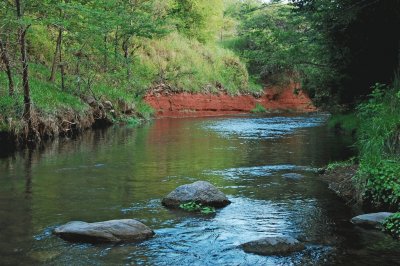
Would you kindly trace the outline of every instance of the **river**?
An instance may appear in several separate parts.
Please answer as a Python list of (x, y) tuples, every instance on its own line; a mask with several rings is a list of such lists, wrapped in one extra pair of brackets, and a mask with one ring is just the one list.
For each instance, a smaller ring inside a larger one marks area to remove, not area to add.
[[(335, 135), (325, 124), (328, 115), (314, 114), (310, 115), (235, 116), (211, 118), (159, 119), (139, 127), (113, 127), (106, 129), (88, 131), (76, 138), (55, 140), (36, 150), (24, 150), (11, 154), (0, 151), (0, 265), (397, 265), (400, 261), (400, 243), (377, 231), (368, 231), (351, 225), (352, 210), (315, 175), (314, 169), (331, 162), (352, 156), (351, 139)], [(133, 217), (151, 227), (156, 233), (154, 238), (140, 243), (111, 245), (73, 244), (51, 235), (52, 228), (73, 220), (81, 220), (89, 222)], [(208, 181), (220, 188), (233, 203), (217, 211), (215, 215), (207, 216), (169, 210), (161, 206), (161, 198), (177, 187), (198, 180)], [(289, 235), (307, 243), (307, 250), (287, 256), (260, 256), (243, 252), (238, 245), (265, 236)]]

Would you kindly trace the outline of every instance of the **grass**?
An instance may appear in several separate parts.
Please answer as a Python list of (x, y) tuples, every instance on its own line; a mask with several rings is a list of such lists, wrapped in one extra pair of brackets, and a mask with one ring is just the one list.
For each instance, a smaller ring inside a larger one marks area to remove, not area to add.
[(394, 210), (398, 211), (400, 207), (400, 103), (400, 81), (398, 75), (392, 86), (388, 86), (380, 84), (376, 84), (373, 91), (368, 101), (358, 106), (357, 113), (360, 123), (357, 144), (359, 151), (360, 168), (357, 174), (357, 181), (364, 186), (364, 198), (371, 203), (373, 207), (380, 209)]
[(328, 127), (341, 130), (346, 134), (354, 134), (360, 126), (360, 122), (359, 118), (356, 113), (350, 113), (346, 114), (335, 114), (330, 117), (328, 121)]
[(383, 230), (387, 232), (397, 239), (400, 239), (400, 213), (395, 213), (384, 220), (383, 225)]
[(249, 78), (246, 67), (234, 53), (229, 50), (210, 44), (206, 45), (194, 40), (190, 40), (176, 33), (174, 33), (161, 39), (146, 40), (138, 53), (138, 57), (142, 65), (147, 68), (149, 73), (152, 73), (156, 81), (170, 86), (173, 91), (205, 92), (203, 91), (216, 92), (222, 88), (231, 94), (236, 94), (242, 92), (257, 92), (261, 90), (260, 86), (254, 86), (254, 82), (249, 82)]

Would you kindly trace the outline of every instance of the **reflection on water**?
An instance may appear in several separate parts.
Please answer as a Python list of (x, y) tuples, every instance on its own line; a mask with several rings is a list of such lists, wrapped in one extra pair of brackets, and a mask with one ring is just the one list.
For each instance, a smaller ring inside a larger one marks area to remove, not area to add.
[[(0, 265), (28, 264), (94, 265), (101, 264), (156, 265), (377, 265), (395, 265), (399, 260), (399, 244), (379, 232), (363, 230), (352, 226), (348, 221), (352, 214), (350, 209), (328, 189), (326, 184), (316, 178), (313, 170), (329, 162), (350, 156), (349, 142), (334, 135), (324, 127), (325, 115), (306, 116), (232, 117), (197, 119), (167, 119), (157, 120), (140, 128), (110, 128), (106, 130), (90, 131), (75, 139), (58, 140), (36, 150), (24, 151), (0, 158)], [(143, 243), (109, 245), (71, 244), (51, 235), (51, 230), (58, 225), (73, 220), (96, 221), (123, 218), (136, 218), (156, 230), (156, 237)], [(161, 206), (161, 198), (179, 185), (197, 180), (210, 181), (227, 194), (233, 203), (210, 217), (168, 210)], [(307, 243), (307, 250), (286, 257), (262, 256), (244, 253), (237, 245), (263, 237), (289, 235)]]

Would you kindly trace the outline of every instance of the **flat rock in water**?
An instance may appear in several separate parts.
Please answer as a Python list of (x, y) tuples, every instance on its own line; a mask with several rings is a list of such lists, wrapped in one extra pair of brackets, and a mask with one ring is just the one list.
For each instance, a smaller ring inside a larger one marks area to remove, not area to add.
[(208, 182), (202, 181), (198, 181), (193, 183), (180, 186), (170, 193), (162, 200), (162, 205), (173, 208), (178, 208), (180, 204), (190, 202), (194, 202), (199, 203), (203, 205), (217, 207), (223, 207), (231, 203), (224, 194), (218, 189), (214, 186)]
[(154, 232), (149, 227), (138, 221), (131, 219), (124, 219), (120, 220), (114, 220), (92, 223), (77, 221), (70, 222), (55, 229), (53, 233), (68, 241), (77, 242), (102, 243), (105, 242), (133, 242), (147, 239), (153, 236)]
[(352, 218), (351, 221), (353, 224), (362, 226), (373, 227), (380, 227), (385, 219), (393, 214), (394, 213), (386, 212), (380, 212), (378, 213), (372, 213), (360, 215)]
[(295, 252), (301, 251), (305, 249), (305, 245), (300, 242), (296, 239), (291, 237), (283, 236), (281, 237), (267, 237), (257, 240), (246, 243), (241, 245), (242, 248), (245, 252), (258, 254), (261, 255), (286, 255)]

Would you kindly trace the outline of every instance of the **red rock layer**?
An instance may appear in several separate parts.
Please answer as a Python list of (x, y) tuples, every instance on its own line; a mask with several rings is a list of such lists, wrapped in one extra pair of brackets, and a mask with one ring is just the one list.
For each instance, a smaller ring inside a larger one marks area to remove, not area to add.
[(232, 114), (243, 113), (249, 113), (259, 104), (270, 111), (310, 112), (317, 110), (306, 93), (299, 89), (297, 84), (290, 84), (284, 88), (274, 87), (267, 88), (264, 93), (260, 98), (256, 98), (250, 95), (230, 96), (226, 94), (204, 94), (196, 93), (194, 94), (185, 92), (176, 94), (169, 94), (165, 95), (161, 93), (149, 94), (145, 96), (145, 101), (155, 109), (157, 117), (189, 117), (212, 116)]

